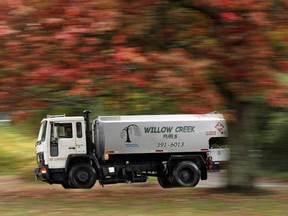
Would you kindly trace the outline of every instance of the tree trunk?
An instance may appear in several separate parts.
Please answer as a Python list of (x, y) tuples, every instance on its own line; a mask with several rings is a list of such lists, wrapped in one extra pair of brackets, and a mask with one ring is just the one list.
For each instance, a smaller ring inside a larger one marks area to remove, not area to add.
[(235, 109), (236, 111), (237, 118), (235, 122), (229, 122), (229, 132), (230, 154), (230, 161), (228, 167), (228, 188), (235, 189), (254, 189), (254, 184), (255, 164), (253, 159), (251, 156), (251, 150), (253, 150), (254, 142), (254, 138), (255, 132), (254, 127), (255, 117), (253, 113), (253, 105), (250, 103), (240, 102)]

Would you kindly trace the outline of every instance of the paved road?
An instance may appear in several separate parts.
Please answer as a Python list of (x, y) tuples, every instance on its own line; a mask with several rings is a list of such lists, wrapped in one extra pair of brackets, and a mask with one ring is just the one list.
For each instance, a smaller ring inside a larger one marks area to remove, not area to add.
[[(226, 185), (227, 181), (227, 174), (225, 171), (222, 171), (218, 172), (209, 172), (208, 175), (208, 180), (204, 181), (200, 181), (197, 187), (208, 188), (213, 188), (222, 187)], [(268, 179), (260, 179), (256, 180), (256, 186), (263, 187), (288, 187), (288, 182), (276, 181)]]

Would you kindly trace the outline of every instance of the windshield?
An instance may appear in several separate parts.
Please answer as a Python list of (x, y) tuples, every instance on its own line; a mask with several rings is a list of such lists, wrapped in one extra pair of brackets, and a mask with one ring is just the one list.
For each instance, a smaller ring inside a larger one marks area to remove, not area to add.
[(38, 142), (42, 142), (45, 141), (46, 137), (47, 122), (48, 121), (43, 121), (45, 122), (42, 122), (38, 136)]

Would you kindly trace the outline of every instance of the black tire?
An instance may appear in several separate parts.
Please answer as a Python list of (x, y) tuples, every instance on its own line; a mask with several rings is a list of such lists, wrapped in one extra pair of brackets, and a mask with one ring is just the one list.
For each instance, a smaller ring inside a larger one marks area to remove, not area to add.
[(63, 181), (61, 184), (63, 188), (68, 189), (69, 189), (73, 188), (68, 181), (63, 182), (65, 181)]
[(81, 163), (83, 164), (74, 165), (71, 169), (69, 173), (69, 181), (72, 188), (92, 188), (94, 185), (96, 181), (96, 172), (94, 168), (90, 165), (85, 163)]
[(162, 188), (169, 188), (173, 187), (172, 181), (171, 180), (171, 176), (167, 175), (158, 175), (157, 178), (158, 182)]
[(198, 183), (200, 179), (200, 175), (201, 176), (199, 168), (198, 169), (197, 165), (190, 161), (184, 161), (178, 164), (177, 164), (173, 170), (173, 175), (172, 173), (173, 179), (178, 186), (183, 187), (195, 187)]

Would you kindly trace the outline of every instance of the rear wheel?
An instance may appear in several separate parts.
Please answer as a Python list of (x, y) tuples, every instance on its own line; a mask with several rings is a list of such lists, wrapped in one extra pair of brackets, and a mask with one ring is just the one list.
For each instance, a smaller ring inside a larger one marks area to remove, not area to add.
[(69, 181), (72, 188), (92, 188), (94, 185), (96, 181), (96, 173), (95, 169), (89, 164), (83, 163), (82, 164), (74, 165), (71, 169), (69, 173)]
[(171, 179), (172, 177), (168, 175), (158, 175), (157, 180), (158, 178), (158, 182), (162, 188), (169, 188), (173, 187), (172, 179)]
[(190, 161), (184, 161), (178, 164), (177, 164), (173, 170), (173, 175), (172, 173), (173, 179), (178, 186), (185, 187), (195, 187), (198, 183), (200, 179), (200, 171), (196, 164)]

